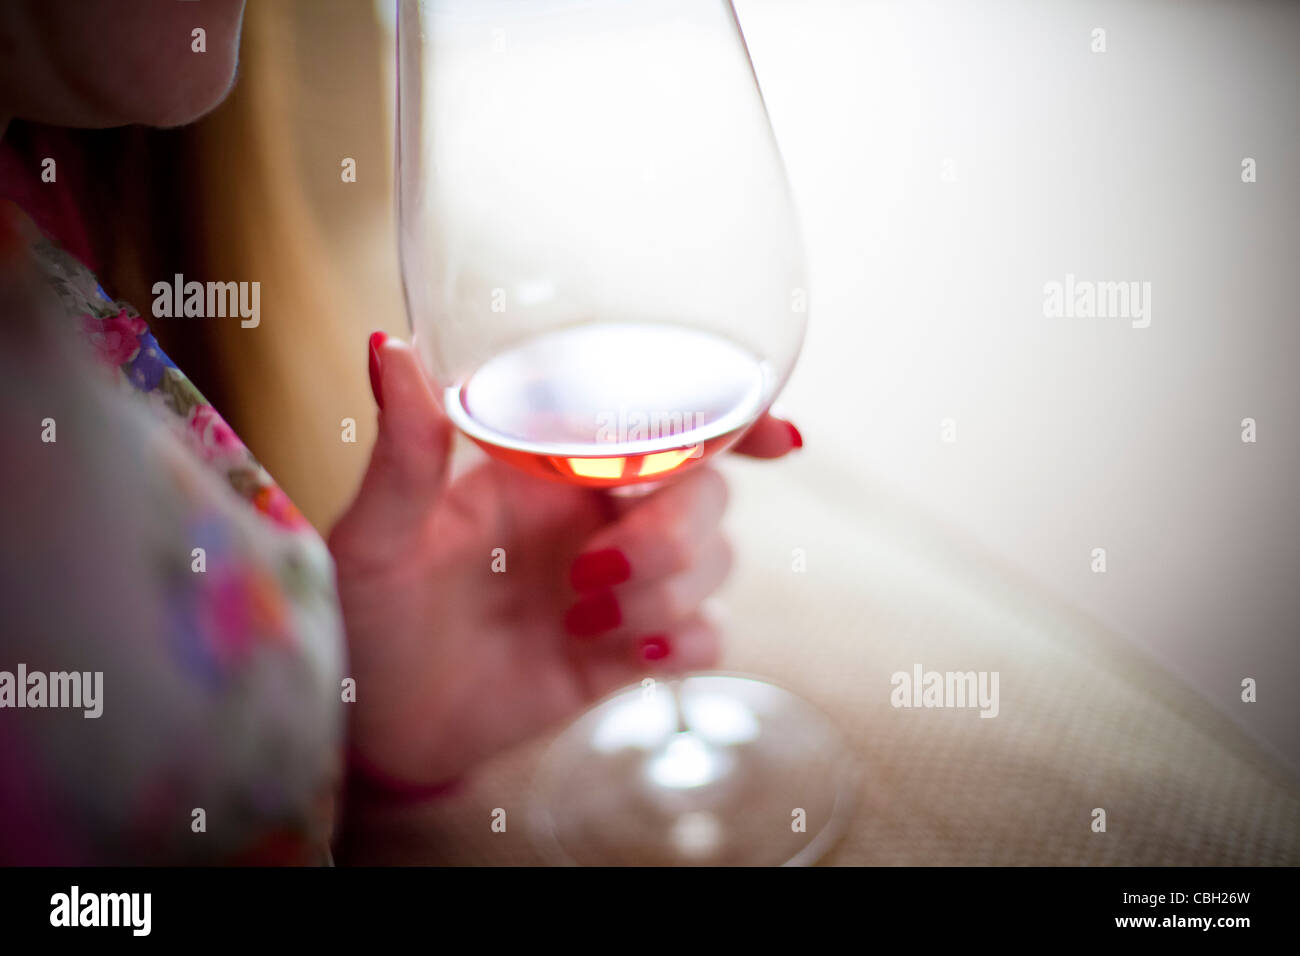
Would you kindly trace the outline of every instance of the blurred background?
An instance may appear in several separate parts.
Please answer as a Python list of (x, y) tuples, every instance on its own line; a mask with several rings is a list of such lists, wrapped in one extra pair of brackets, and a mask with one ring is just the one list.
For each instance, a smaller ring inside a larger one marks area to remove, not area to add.
[[(810, 337), (781, 404), (806, 436), (805, 458), (784, 474), (809, 509), (831, 484), (865, 512), (887, 506), (924, 520), (1161, 665), (1289, 763), (1300, 767), (1295, 692), (1300, 683), (1300, 317), (1292, 280), (1300, 244), (1300, 5), (1287, 2), (958, 2), (954, 0), (737, 0), (737, 9), (791, 177), (813, 276)], [(171, 274), (262, 282), (262, 326), (153, 319), (154, 332), (317, 526), (326, 530), (357, 484), (373, 436), (374, 414), (366, 377), (366, 336), (375, 327), (406, 335), (392, 217), (392, 9), (381, 0), (259, 0), (247, 9), (240, 81), (227, 103), (191, 129), (94, 133), (172, 190), (176, 202), (133, 215), (129, 189), (118, 194), (120, 237), (105, 252), (105, 273), (119, 295), (147, 308), (151, 282)], [(1150, 282), (1150, 327), (1115, 318), (1045, 318), (1044, 285), (1066, 279)], [(808, 633), (868, 642), (822, 601), (801, 610)], [(746, 465), (732, 522), (763, 523), (773, 503), (745, 497)], [(1258, 680), (1258, 704), (1241, 704), (1244, 677)], [(840, 568), (850, 589), (876, 566)], [(357, 444), (338, 440), (344, 417), (357, 420)], [(952, 600), (937, 578), (919, 602)], [(342, 159), (356, 160), (357, 182), (340, 181)], [(1259, 440), (1243, 444), (1241, 421), (1255, 419)], [(1107, 572), (1093, 572), (1093, 548), (1105, 548)], [(1255, 160), (1257, 181), (1242, 182), (1244, 159)], [(750, 560), (780, 567), (788, 550)]]

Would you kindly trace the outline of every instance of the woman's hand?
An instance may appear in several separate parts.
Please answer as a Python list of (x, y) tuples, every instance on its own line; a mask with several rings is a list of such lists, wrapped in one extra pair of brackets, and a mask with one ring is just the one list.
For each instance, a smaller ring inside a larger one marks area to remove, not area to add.
[[(450, 781), (487, 756), (546, 729), (602, 695), (651, 671), (709, 668), (718, 660), (718, 634), (700, 612), (700, 603), (723, 582), (732, 560), (719, 527), (727, 493), (719, 473), (705, 466), (629, 505), (592, 490), (539, 480), (492, 460), (448, 484), (447, 469), (451, 430), (410, 346), (376, 333), (371, 342), (371, 383), (380, 407), (378, 438), (360, 491), (330, 536), (357, 694), (349, 708), (351, 745), (356, 758), (377, 773), (415, 787)], [(765, 417), (746, 435), (739, 450), (760, 457), (779, 457), (802, 443), (795, 428), (779, 419)]]

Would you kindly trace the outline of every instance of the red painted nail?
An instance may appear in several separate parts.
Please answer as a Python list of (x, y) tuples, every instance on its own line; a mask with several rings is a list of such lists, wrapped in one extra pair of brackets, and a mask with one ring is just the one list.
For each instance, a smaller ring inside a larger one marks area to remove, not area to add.
[(567, 632), (574, 637), (591, 637), (618, 626), (621, 622), (622, 616), (617, 601), (609, 591), (603, 591), (583, 598), (570, 607), (566, 614), (564, 623)]
[(387, 334), (382, 331), (376, 331), (371, 334), (369, 341), (369, 376), (373, 395), (379, 408), (383, 408), (382, 388), (380, 370), (379, 350), (388, 338)]
[(797, 428), (793, 423), (786, 422), (789, 429), (792, 443), (792, 448), (802, 448), (804, 443), (801, 434)]
[(570, 576), (573, 588), (578, 591), (590, 591), (623, 583), (631, 577), (631, 570), (629, 562), (621, 551), (615, 548), (608, 548), (579, 555), (573, 563)]
[(653, 635), (642, 638), (637, 645), (638, 654), (643, 661), (650, 662), (660, 661), (668, 657), (671, 652), (671, 645), (667, 637), (663, 635)]

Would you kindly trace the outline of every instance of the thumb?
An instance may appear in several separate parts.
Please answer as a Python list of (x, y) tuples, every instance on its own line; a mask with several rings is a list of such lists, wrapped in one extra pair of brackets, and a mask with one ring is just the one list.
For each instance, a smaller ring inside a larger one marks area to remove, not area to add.
[(344, 540), (350, 549), (374, 550), (376, 554), (392, 554), (395, 547), (423, 529), (446, 484), (452, 427), (438, 405), (433, 390), (411, 345), (377, 331), (370, 338), (370, 374), (372, 389), (379, 408), (378, 435), (365, 476), (353, 502), (330, 537), (333, 546)]

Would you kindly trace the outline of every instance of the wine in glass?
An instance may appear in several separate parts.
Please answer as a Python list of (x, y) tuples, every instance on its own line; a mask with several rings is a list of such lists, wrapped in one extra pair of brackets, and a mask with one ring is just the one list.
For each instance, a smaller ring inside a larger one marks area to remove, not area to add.
[[(537, 476), (625, 494), (645, 493), (725, 450), (770, 406), (792, 369), (804, 335), (807, 295), (802, 249), (785, 174), (734, 9), (728, 0), (399, 0), (398, 210), (403, 278), (416, 348), (439, 386), (449, 419), (487, 453)], [(841, 739), (819, 712), (779, 687), (738, 675), (706, 674), (660, 686), (654, 680), (605, 700), (560, 735), (544, 759), (533, 798), (533, 832), (550, 859), (579, 863), (778, 863), (807, 861), (822, 852), (845, 817), (847, 794)]]

